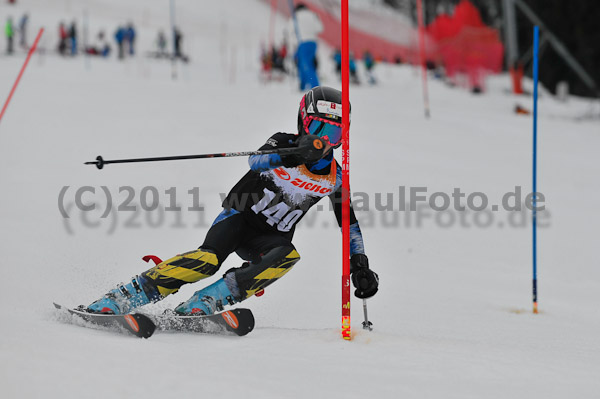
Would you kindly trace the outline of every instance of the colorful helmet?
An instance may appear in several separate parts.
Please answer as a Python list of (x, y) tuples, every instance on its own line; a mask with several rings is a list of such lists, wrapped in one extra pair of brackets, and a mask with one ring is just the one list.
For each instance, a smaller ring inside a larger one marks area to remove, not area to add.
[(298, 114), (298, 132), (300, 135), (309, 134), (319, 136), (334, 147), (341, 145), (342, 133), (342, 95), (340, 91), (329, 87), (319, 86), (313, 88), (304, 95), (301, 101)]

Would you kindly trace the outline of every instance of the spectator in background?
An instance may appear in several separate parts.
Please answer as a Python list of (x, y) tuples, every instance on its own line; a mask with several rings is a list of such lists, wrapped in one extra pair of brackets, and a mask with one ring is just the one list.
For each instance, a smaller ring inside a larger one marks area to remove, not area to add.
[(184, 58), (181, 48), (182, 38), (182, 34), (180, 30), (176, 27), (174, 27), (174, 57), (177, 58)]
[(269, 53), (266, 49), (265, 44), (261, 42), (261, 48), (260, 57), (262, 69), (263, 72), (270, 72), (272, 68), (271, 63), (271, 57)]
[(279, 70), (283, 72), (283, 73), (287, 73), (286, 63), (285, 63), (288, 51), (287, 50), (287, 41), (284, 39), (280, 48), (279, 49), (273, 48), (274, 54), (274, 68)]
[(108, 57), (110, 53), (111, 48), (106, 38), (104, 31), (100, 31), (98, 35), (98, 45), (99, 55), (103, 56), (104, 57)]
[(70, 42), (70, 47), (71, 55), (74, 55), (73, 56), (77, 54), (77, 36), (76, 23), (77, 22), (73, 21), (69, 29), (68, 35)]
[(285, 57), (286, 59), (288, 52), (288, 48), (287, 41), (288, 40), (284, 39), (280, 48), (279, 54), (280, 52), (280, 57), (285, 60)]
[(66, 54), (67, 46), (67, 37), (68, 37), (65, 25), (62, 21), (59, 26), (59, 43), (58, 50), (60, 54), (64, 56)]
[(133, 26), (133, 22), (132, 24), (131, 21), (125, 29), (124, 34), (124, 39), (128, 46), (128, 49), (129, 55), (133, 56), (135, 52), (134, 50), (134, 46), (136, 34), (135, 30)]
[(165, 35), (163, 31), (162, 30), (158, 32), (157, 40), (156, 41), (158, 53), (157, 53), (159, 58), (161, 57), (165, 57), (168, 55), (167, 52), (167, 40)]
[(100, 31), (98, 35), (98, 40), (96, 46), (90, 46), (85, 49), (86, 53), (90, 55), (96, 55), (106, 57), (110, 54), (110, 46), (106, 40), (104, 31)]
[(342, 57), (341, 50), (338, 48), (337, 47), (334, 53), (333, 58), (336, 68), (336, 72), (338, 76), (338, 77), (341, 81), (341, 73)]
[(7, 51), (6, 49), (7, 54), (12, 54), (13, 52), (13, 47), (14, 31), (12, 19), (11, 17), (8, 17), (7, 20), (5, 27), (5, 33), (7, 40)]
[(350, 52), (349, 57), (349, 63), (350, 81), (351, 83), (358, 84), (360, 83), (359, 78), (358, 80), (357, 69), (354, 54), (353, 52)]
[(375, 65), (375, 61), (373, 57), (369, 51), (367, 50), (366, 49), (363, 55), (363, 60), (365, 67), (368, 83), (374, 85), (376, 82), (375, 78), (373, 74), (373, 69)]
[(304, 91), (320, 85), (317, 74), (317, 37), (323, 30), (323, 24), (317, 15), (302, 3), (297, 3), (294, 13), (298, 28), (299, 42), (296, 54), (296, 58), (300, 83), (300, 90)]
[(120, 25), (115, 33), (115, 39), (117, 43), (118, 49), (118, 58), (123, 60), (124, 56), (124, 50), (125, 32), (125, 28), (121, 26)]
[(21, 18), (19, 24), (20, 42), (20, 46), (25, 49), (29, 48), (28, 47), (27, 40), (27, 27), (29, 18), (27, 13), (25, 13)]
[[(355, 58), (353, 52), (350, 52), (349, 57), (349, 62), (350, 82), (356, 84), (360, 83), (358, 78)], [(342, 67), (342, 54), (339, 48), (336, 48), (333, 57), (336, 67), (336, 72), (339, 79), (341, 79)]]
[(271, 60), (272, 68), (281, 72), (286, 73), (285, 62), (285, 56), (287, 53), (285, 42), (279, 50), (274, 46), (272, 47), (271, 56)]

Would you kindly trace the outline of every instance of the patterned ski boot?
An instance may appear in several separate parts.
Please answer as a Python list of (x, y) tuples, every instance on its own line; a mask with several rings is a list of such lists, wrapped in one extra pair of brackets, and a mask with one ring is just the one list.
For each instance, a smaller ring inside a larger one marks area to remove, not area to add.
[(91, 313), (124, 314), (131, 312), (133, 309), (149, 303), (157, 301), (160, 297), (158, 292), (143, 276), (135, 276), (129, 284), (125, 285), (121, 284), (116, 288), (112, 290), (99, 299), (88, 306), (85, 310)]
[(223, 278), (210, 285), (198, 291), (189, 299), (175, 308), (175, 313), (181, 315), (210, 315), (223, 310), (223, 306), (228, 304), (232, 305), (238, 302), (232, 293), (230, 286), (232, 286), (233, 291), (237, 291), (237, 287), (233, 279), (229, 283)]

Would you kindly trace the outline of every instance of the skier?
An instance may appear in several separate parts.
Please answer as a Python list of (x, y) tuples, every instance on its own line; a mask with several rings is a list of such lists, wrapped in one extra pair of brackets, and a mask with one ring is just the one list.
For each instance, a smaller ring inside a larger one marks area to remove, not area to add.
[[(175, 313), (181, 315), (208, 315), (223, 310), (223, 306), (238, 303), (260, 292), (288, 272), (301, 259), (292, 242), (296, 224), (312, 206), (325, 196), (330, 196), (338, 222), (341, 226), (341, 168), (333, 157), (333, 150), (341, 144), (342, 128), (341, 91), (326, 87), (316, 87), (306, 93), (301, 100), (298, 116), (298, 134), (276, 133), (268, 139), (262, 150), (296, 147), (295, 154), (282, 155), (278, 154), (254, 155), (249, 158), (250, 170), (233, 188), (223, 202), (223, 211), (218, 215), (199, 248), (176, 256), (161, 263), (134, 278), (126, 285), (122, 284), (88, 306), (85, 310), (96, 313), (124, 314), (139, 306), (158, 301), (175, 292), (182, 286), (214, 275), (228, 256), (235, 251), (246, 262), (240, 267), (230, 269), (216, 282), (198, 291), (190, 298), (175, 308)], [(369, 267), (358, 222), (351, 209), (350, 221), (351, 275), (357, 298), (369, 298), (378, 291), (378, 276)]]

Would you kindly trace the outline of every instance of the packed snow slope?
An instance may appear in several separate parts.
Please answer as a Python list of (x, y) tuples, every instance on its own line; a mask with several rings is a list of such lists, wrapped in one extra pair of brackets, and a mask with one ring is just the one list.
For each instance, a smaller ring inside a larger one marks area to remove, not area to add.
[[(159, 333), (147, 340), (66, 323), (51, 306), (53, 301), (70, 306), (90, 303), (117, 284), (149, 268), (140, 258), (148, 253), (166, 258), (198, 247), (220, 207), (220, 197), (249, 169), (245, 158), (216, 159), (107, 166), (103, 171), (83, 164), (101, 154), (107, 159), (250, 150), (257, 148), (276, 131), (294, 132), (300, 94), (294, 81), (260, 83), (258, 58), (260, 42), (268, 39), (269, 9), (262, 1), (177, 1), (177, 21), (185, 35), (183, 45), (192, 63), (176, 66), (177, 79), (172, 79), (172, 63), (143, 57), (152, 47), (157, 30), (169, 28), (167, 1), (67, 1), (19, 0), (16, 7), (0, 6), (0, 20), (30, 11), (30, 39), (41, 25), (47, 29), (42, 44), (47, 51), (34, 56), (0, 125), (0, 248), (3, 282), (0, 292), (0, 377), (3, 398), (65, 397), (345, 398), (595, 398), (600, 390), (600, 314), (597, 296), (600, 286), (597, 250), (600, 132), (597, 103), (574, 99), (560, 104), (542, 90), (539, 105), (539, 190), (544, 194), (546, 211), (540, 214), (538, 271), (540, 314), (531, 314), (531, 228), (528, 213), (486, 212), (435, 212), (419, 203), (420, 212), (400, 212), (400, 188), (425, 187), (428, 193), (485, 193), (491, 205), (501, 203), (502, 195), (522, 186), (522, 201), (531, 188), (532, 117), (513, 113), (516, 103), (531, 109), (532, 98), (511, 96), (506, 75), (488, 80), (488, 92), (479, 96), (432, 79), (429, 84), (432, 118), (424, 119), (419, 72), (409, 66), (377, 65), (378, 86), (352, 86), (351, 182), (365, 239), (366, 252), (381, 281), (379, 293), (367, 302), (374, 332), (362, 331), (362, 301), (353, 299), (353, 341), (340, 339), (341, 239), (331, 211), (313, 209), (298, 228), (294, 242), (303, 260), (261, 298), (251, 298), (242, 304), (255, 312), (256, 329), (245, 338)], [(103, 27), (111, 37), (117, 25), (132, 20), (138, 29), (138, 56), (125, 61), (58, 57), (54, 52), (58, 21), (80, 19), (86, 6), (91, 35)], [(4, 101), (26, 56), (0, 57), (0, 92)], [(178, 304), (207, 282), (200, 282), (142, 311), (153, 314)], [(329, 58), (329, 49), (321, 48), (322, 84), (340, 87)], [(131, 191), (137, 211), (113, 210), (103, 219), (109, 191), (114, 207), (124, 204)], [(97, 204), (95, 211), (83, 212), (74, 205), (77, 189), (88, 186), (97, 191), (83, 193), (83, 204)], [(220, 271), (241, 265), (241, 260), (232, 254)], [(150, 213), (153, 191), (155, 186), (161, 206)], [(382, 209), (390, 195), (392, 210)], [(163, 210), (180, 204), (181, 212)]]

